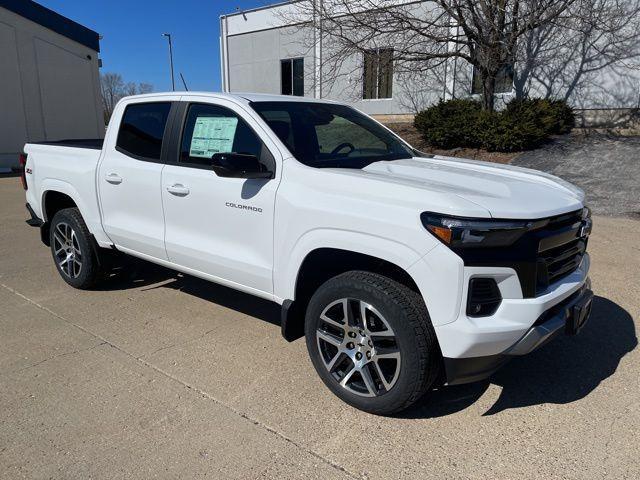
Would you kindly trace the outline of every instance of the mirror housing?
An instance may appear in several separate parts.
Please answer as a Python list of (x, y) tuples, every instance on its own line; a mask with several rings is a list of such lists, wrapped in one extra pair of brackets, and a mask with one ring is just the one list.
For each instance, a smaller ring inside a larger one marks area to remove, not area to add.
[(220, 177), (254, 179), (269, 179), (273, 177), (273, 172), (269, 171), (259, 160), (255, 155), (234, 153), (216, 153), (212, 156), (211, 165), (214, 172)]

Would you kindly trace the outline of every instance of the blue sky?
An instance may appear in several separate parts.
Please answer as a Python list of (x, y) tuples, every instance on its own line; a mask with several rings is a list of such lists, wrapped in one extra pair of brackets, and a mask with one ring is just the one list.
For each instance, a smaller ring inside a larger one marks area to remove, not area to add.
[(120, 73), (126, 81), (151, 83), (156, 91), (171, 90), (169, 70), (167, 40), (160, 34), (167, 32), (172, 34), (176, 80), (176, 88), (181, 87), (179, 72), (183, 73), (190, 90), (220, 91), (219, 35), (219, 15), (234, 12), (237, 8), (246, 9), (276, 2), (267, 0), (161, 0), (157, 1), (143, 0), (35, 0), (41, 4), (101, 34), (101, 57), (103, 61), (102, 71)]

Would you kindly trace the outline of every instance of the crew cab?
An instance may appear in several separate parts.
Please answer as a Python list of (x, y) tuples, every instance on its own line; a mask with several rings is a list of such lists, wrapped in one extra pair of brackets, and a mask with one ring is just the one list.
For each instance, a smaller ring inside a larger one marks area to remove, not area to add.
[(593, 296), (588, 275), (590, 259), (586, 251), (592, 221), (581, 190), (555, 177), (532, 170), (421, 153), (379, 123), (351, 107), (334, 102), (284, 96), (184, 92), (127, 97), (117, 104), (103, 140), (81, 140), (26, 144), (21, 160), (30, 225), (38, 226), (62, 278), (73, 287), (87, 290), (103, 279), (113, 252), (133, 256), (276, 302), (282, 306), (282, 334), (291, 341), (304, 335), (313, 366), (327, 387), (350, 405), (375, 414), (392, 414), (408, 407), (436, 386), (477, 381), (488, 377), (508, 359), (529, 353), (560, 333), (576, 334), (589, 318)]

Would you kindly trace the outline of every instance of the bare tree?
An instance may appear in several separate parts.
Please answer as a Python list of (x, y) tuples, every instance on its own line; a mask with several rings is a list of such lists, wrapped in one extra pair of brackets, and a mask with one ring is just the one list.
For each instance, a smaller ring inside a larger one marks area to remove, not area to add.
[(393, 46), (393, 60), (396, 73), (419, 73), (437, 68), (450, 59), (459, 58), (474, 66), (481, 80), (484, 108), (494, 109), (496, 81), (505, 66), (513, 64), (516, 59), (518, 43), (525, 35), (559, 20), (576, 0), (432, 0), (418, 3), (399, 0), (300, 0), (283, 14), (289, 24), (303, 25), (305, 29), (311, 23), (322, 40), (328, 40), (331, 46), (323, 51), (322, 70), (330, 78), (345, 73), (345, 65), (354, 54), (363, 54), (372, 49)]
[(563, 22), (554, 22), (527, 33), (520, 44), (517, 56), (518, 66), (514, 80), (517, 97), (527, 96), (531, 90), (546, 97), (564, 98), (578, 104), (586, 100), (585, 95), (593, 100), (607, 93), (611, 100), (621, 101), (620, 83), (628, 87), (625, 96), (638, 94), (638, 79), (634, 88), (627, 75), (634, 70), (640, 73), (640, 0), (578, 0), (564, 14)]
[(105, 73), (100, 75), (100, 82), (103, 111), (105, 120), (105, 124), (107, 124), (113, 112), (113, 109), (120, 97), (124, 83), (120, 74), (110, 73)]
[(103, 108), (105, 124), (108, 124), (115, 106), (120, 99), (127, 96), (153, 92), (153, 86), (148, 83), (139, 83), (129, 82), (125, 83), (121, 75), (116, 73), (105, 73), (100, 75), (100, 82)]

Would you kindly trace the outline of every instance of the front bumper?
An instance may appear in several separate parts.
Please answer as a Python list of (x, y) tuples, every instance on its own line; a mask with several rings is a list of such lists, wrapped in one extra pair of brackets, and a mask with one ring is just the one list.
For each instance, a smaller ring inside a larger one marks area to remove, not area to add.
[(480, 357), (456, 358), (444, 357), (444, 364), (447, 384), (452, 385), (468, 383), (486, 379), (512, 358), (528, 354), (542, 346), (560, 334), (576, 334), (585, 325), (589, 318), (593, 296), (588, 278), (581, 288), (571, 296), (544, 313), (520, 339), (505, 351), (498, 354)]
[[(578, 268), (534, 298), (523, 298), (516, 273), (510, 268), (464, 267), (460, 278), (464, 287), (457, 316), (453, 321), (434, 325), (444, 360), (447, 384), (468, 383), (486, 378), (511, 358), (529, 353), (544, 344), (563, 331), (566, 325), (567, 312), (586, 297), (592, 296), (588, 274), (590, 263), (589, 255), (585, 254)], [(466, 299), (469, 280), (475, 277), (494, 277), (502, 295), (502, 303), (492, 316), (474, 318), (466, 315)]]

